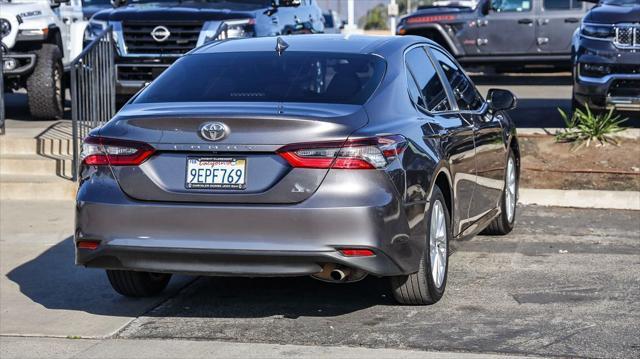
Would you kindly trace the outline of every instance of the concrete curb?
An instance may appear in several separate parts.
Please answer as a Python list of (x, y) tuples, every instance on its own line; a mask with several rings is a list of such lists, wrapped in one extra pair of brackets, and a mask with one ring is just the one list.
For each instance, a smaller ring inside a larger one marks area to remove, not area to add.
[(640, 210), (640, 191), (610, 191), (588, 190), (569, 190), (520, 188), (519, 192), (519, 203), (527, 205), (534, 205), (564, 207), (585, 208), (610, 209)]
[[(536, 136), (554, 134), (563, 128), (517, 128), (518, 135), (523, 137), (530, 136)], [(628, 128), (623, 131), (615, 134), (614, 137), (629, 139), (640, 139), (640, 128)]]

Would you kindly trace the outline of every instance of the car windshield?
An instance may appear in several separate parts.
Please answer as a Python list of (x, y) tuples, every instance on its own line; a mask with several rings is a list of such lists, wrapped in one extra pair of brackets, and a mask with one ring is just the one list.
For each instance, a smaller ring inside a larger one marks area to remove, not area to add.
[(640, 0), (602, 0), (602, 4), (618, 6), (635, 6), (640, 5)]
[(286, 52), (279, 56), (275, 51), (263, 52), (218, 53), (187, 55), (176, 62), (173, 66), (154, 81), (135, 99), (134, 103), (179, 102), (216, 102), (231, 101), (254, 102), (300, 102), (323, 103), (362, 104), (367, 101), (382, 79), (386, 68), (386, 63), (382, 58), (372, 55), (336, 53), (302, 52)]

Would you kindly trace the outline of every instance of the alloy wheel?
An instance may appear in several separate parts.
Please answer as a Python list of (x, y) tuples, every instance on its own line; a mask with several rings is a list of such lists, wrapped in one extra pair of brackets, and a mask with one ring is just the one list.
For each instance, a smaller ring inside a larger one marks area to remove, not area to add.
[(438, 288), (442, 287), (446, 270), (447, 260), (447, 226), (445, 217), (444, 208), (440, 200), (436, 200), (433, 205), (431, 216), (430, 235), (430, 254), (431, 272), (434, 285)]
[(506, 182), (505, 195), (505, 199), (507, 219), (510, 224), (513, 220), (516, 204), (516, 174), (514, 161), (512, 157), (509, 157), (507, 168)]

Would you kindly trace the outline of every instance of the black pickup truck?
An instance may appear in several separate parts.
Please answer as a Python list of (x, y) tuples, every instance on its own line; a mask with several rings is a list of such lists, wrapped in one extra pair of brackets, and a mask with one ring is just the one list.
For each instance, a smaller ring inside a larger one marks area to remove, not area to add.
[(462, 63), (504, 66), (538, 64), (560, 65), (569, 69), (571, 54), (572, 36), (582, 17), (590, 6), (576, 0), (480, 0), (474, 8), (454, 5), (433, 7), (429, 6), (420, 7), (416, 12), (401, 19), (396, 30), (398, 35), (419, 35), (432, 39), (446, 48)]
[[(579, 30), (575, 34), (573, 44), (573, 63), (574, 67), (573, 106), (578, 107), (589, 106), (591, 110), (600, 111), (613, 107), (619, 110), (628, 111), (640, 111), (640, 0), (602, 0), (584, 17)], [(639, 113), (631, 117), (640, 117)]]
[(128, 0), (111, 0), (115, 7), (97, 12), (91, 19), (85, 35), (85, 41), (91, 40), (109, 25), (113, 26), (117, 47), (116, 70), (117, 74), (116, 91), (119, 98), (125, 98), (135, 93), (147, 83), (153, 80), (179, 57), (194, 48), (210, 41), (229, 38), (270, 36), (324, 32), (322, 11), (315, 0)]

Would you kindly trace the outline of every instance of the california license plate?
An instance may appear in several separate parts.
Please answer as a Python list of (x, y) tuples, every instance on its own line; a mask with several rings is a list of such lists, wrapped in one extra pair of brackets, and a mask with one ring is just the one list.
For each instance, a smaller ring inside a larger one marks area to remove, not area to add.
[(244, 158), (229, 158), (207, 157), (190, 157), (187, 159), (186, 180), (185, 186), (189, 189), (246, 189), (246, 164), (247, 160)]

